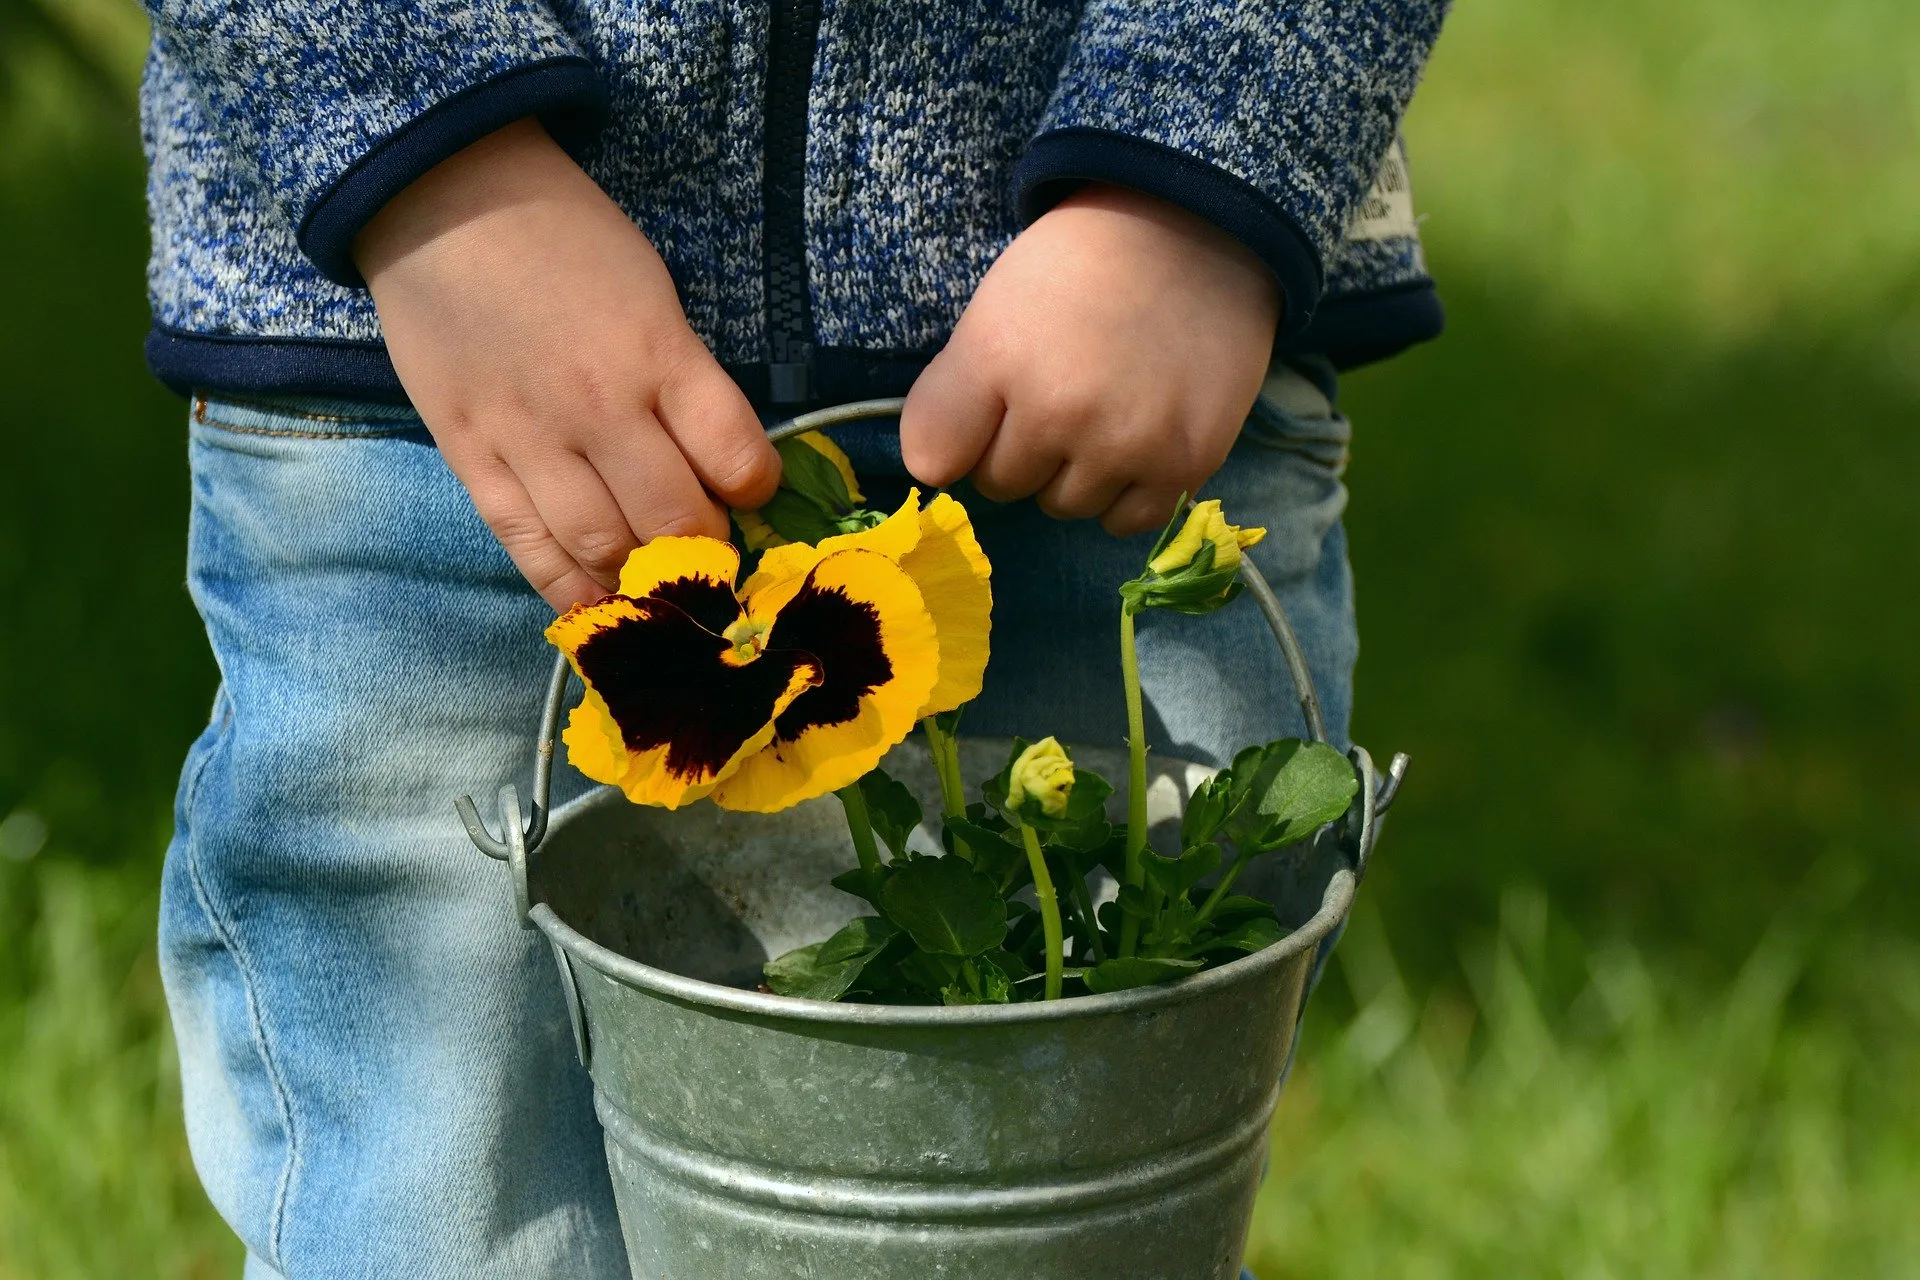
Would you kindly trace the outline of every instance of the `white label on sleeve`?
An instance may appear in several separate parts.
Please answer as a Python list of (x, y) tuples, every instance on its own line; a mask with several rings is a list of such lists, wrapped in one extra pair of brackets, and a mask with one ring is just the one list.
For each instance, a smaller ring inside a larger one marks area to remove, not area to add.
[(1397, 138), (1386, 155), (1373, 185), (1353, 215), (1345, 236), (1348, 242), (1373, 241), (1416, 236), (1417, 230), (1407, 170), (1401, 143)]

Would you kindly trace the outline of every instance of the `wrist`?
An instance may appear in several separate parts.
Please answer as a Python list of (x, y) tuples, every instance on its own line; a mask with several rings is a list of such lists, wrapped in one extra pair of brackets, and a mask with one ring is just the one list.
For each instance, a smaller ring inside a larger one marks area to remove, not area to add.
[(1129, 187), (1090, 180), (1056, 203), (1042, 219), (1058, 213), (1083, 211), (1132, 224), (1131, 238), (1140, 244), (1140, 251), (1187, 259), (1191, 265), (1236, 280), (1249, 306), (1265, 312), (1275, 330), (1285, 306), (1281, 287), (1272, 270), (1241, 240), (1191, 211), (1159, 197)]
[(377, 287), (377, 277), (425, 246), (457, 241), (508, 208), (562, 192), (575, 181), (592, 183), (535, 118), (528, 117), (489, 134), (439, 163), (393, 197), (362, 229), (353, 242), (353, 260), (371, 287)]

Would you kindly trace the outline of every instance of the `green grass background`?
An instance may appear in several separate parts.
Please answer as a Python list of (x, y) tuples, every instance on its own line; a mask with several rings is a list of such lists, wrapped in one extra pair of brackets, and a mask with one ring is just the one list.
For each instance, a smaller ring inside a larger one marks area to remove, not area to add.
[[(1416, 762), (1350, 933), (1311, 1014), (1303, 1060), (1283, 1101), (1250, 1256), (1264, 1279), (1328, 1276), (1890, 1276), (1920, 1274), (1920, 782), (1920, 605), (1920, 10), (1876, 0), (1614, 0), (1461, 0), (1409, 124), (1417, 200), (1453, 322), (1445, 340), (1349, 380), (1343, 402), (1357, 425), (1350, 520), (1365, 637), (1356, 736), (1378, 753), (1409, 750)], [(0, 0), (0, 887), (0, 1278), (237, 1276), (238, 1251), (192, 1180), (153, 951), (156, 876), (176, 763), (206, 711), (214, 675), (181, 583), (186, 495), (181, 407), (141, 368), (143, 224), (131, 97), (142, 32), (120, 0)]]

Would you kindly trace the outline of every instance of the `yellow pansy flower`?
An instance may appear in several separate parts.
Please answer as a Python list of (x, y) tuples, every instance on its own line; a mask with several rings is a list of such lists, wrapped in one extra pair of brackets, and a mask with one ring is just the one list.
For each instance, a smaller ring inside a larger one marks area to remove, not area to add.
[(589, 691), (562, 734), (572, 763), (590, 778), (620, 786), (632, 801), (672, 808), (705, 795), (731, 808), (773, 811), (841, 787), (860, 777), (910, 731), (938, 676), (939, 648), (932, 619), (912, 578), (893, 558), (856, 547), (837, 549), (785, 574), (758, 573), (736, 593), (739, 556), (731, 544), (708, 538), (663, 537), (631, 553), (615, 595), (570, 610), (547, 629), (548, 638), (563, 650)]

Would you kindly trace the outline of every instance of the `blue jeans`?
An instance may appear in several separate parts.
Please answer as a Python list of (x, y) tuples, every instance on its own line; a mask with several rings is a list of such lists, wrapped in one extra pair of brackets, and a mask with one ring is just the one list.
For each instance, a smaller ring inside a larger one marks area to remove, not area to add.
[[(188, 1136), (210, 1198), (247, 1245), (249, 1277), (428, 1278), (624, 1277), (628, 1273), (591, 1100), (544, 942), (513, 922), (506, 876), (469, 846), (449, 801), (524, 777), (550, 652), (540, 634), (552, 613), (522, 581), (413, 415), (402, 409), (312, 401), (265, 404), (196, 400), (191, 422), (192, 510), (188, 577), (223, 675), (210, 723), (186, 759), (163, 883), (160, 954), (182, 1065)], [(969, 502), (995, 571), (995, 636), (986, 692), (968, 713), (968, 730), (1116, 744), (1123, 737), (1114, 588), (1143, 562), (1146, 539), (1117, 544), (1089, 525), (1052, 523), (1027, 504)], [(1211, 489), (1235, 520), (1271, 530), (1254, 554), (1283, 597), (1309, 653), (1332, 732), (1344, 739), (1356, 645), (1341, 517), (1347, 425), (1296, 374), (1260, 406)], [(1150, 614), (1138, 640), (1155, 746), (1202, 761), (1224, 761), (1240, 745), (1302, 731), (1293, 694), (1257, 612), (1248, 601), (1207, 619)], [(883, 498), (903, 487), (896, 441), (883, 429), (839, 432)], [(557, 802), (589, 785), (564, 767), (556, 772)]]

